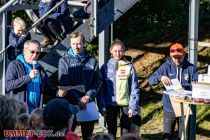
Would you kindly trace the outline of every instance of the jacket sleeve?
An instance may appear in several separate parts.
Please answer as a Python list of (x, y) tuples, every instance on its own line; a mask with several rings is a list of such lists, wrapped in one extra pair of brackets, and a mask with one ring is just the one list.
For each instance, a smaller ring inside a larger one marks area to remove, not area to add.
[(38, 11), (39, 13), (39, 17), (41, 17), (49, 11), (54, 5), (54, 3), (52, 2), (48, 2), (44, 3), (40, 0), (39, 3), (39, 7), (38, 5), (39, 9)]
[(149, 77), (148, 81), (150, 85), (154, 85), (158, 84), (161, 80), (161, 77), (164, 75), (166, 75), (165, 66), (166, 64), (165, 63), (163, 64)]
[(94, 99), (99, 91), (101, 87), (102, 82), (101, 79), (101, 75), (99, 69), (98, 63), (95, 63), (94, 72), (95, 70), (94, 78), (93, 76), (91, 83), (92, 81), (92, 83), (89, 89), (86, 93), (86, 95), (90, 97), (92, 101), (93, 99), (94, 101)]
[(130, 98), (129, 109), (134, 110), (132, 111), (136, 111), (138, 110), (139, 102), (140, 91), (139, 86), (138, 80), (135, 69), (132, 64), (131, 69), (131, 76), (129, 77), (130, 93)]
[(23, 36), (17, 37), (14, 32), (11, 32), (9, 36), (9, 42), (10, 46), (15, 47), (13, 48), (17, 48), (24, 44), (24, 43), (26, 40), (30, 40), (31, 39), (30, 32), (27, 36)]
[(41, 68), (41, 73), (43, 74), (42, 79), (44, 81), (41, 81), (45, 84), (44, 85), (40, 85), (44, 87), (43, 89), (43, 93), (51, 96), (56, 97), (57, 88), (55, 86), (54, 88), (46, 72), (43, 68), (42, 66)]
[(103, 73), (104, 67), (103, 65), (100, 70), (101, 75), (102, 83), (99, 93), (97, 95), (97, 103), (100, 113), (102, 109), (105, 108), (106, 105), (104, 97), (106, 95), (104, 95), (106, 91), (105, 90), (105, 83), (106, 85), (104, 78), (105, 78), (104, 75), (104, 71)]
[[(67, 62), (65, 62), (64, 58), (62, 58), (59, 60), (58, 73), (59, 85), (62, 86), (70, 86), (71, 84), (69, 80), (68, 66)], [(71, 90), (67, 91), (67, 96), (66, 94), (64, 98), (68, 100), (71, 104), (77, 104), (80, 100), (79, 94), (81, 94), (76, 90)]]
[(29, 75), (25, 75), (20, 77), (18, 77), (18, 69), (14, 62), (11, 62), (8, 66), (6, 73), (6, 87), (7, 91), (10, 91), (16, 89), (21, 88), (27, 85), (31, 80), (30, 76)]
[(198, 80), (198, 68), (194, 66), (191, 74), (191, 82), (197, 82)]

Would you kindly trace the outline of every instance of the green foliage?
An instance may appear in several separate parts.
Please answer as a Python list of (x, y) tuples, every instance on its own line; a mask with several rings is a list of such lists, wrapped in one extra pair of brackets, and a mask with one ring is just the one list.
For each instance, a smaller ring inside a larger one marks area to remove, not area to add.
[[(188, 1), (176, 0), (169, 1), (161, 0), (155, 0), (151, 1), (145, 0), (141, 0), (133, 7), (120, 18), (115, 24), (115, 33), (117, 37), (123, 35), (123, 38), (126, 38), (125, 33), (130, 36), (134, 36), (137, 34), (146, 33), (144, 32), (150, 31), (159, 30), (164, 27), (168, 27), (175, 28), (181, 25), (183, 25), (187, 26), (188, 24)], [(122, 28), (123, 26), (123, 30), (119, 30)]]
[(96, 57), (98, 54), (98, 46), (96, 45), (91, 44), (87, 44), (85, 47), (87, 51)]

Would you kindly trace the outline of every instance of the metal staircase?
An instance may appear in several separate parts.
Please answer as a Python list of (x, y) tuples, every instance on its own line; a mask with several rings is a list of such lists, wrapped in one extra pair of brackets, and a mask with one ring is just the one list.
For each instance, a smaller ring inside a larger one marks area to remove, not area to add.
[[(90, 18), (83, 21), (74, 31), (78, 31), (83, 33), (85, 36), (86, 42), (90, 42), (96, 37), (104, 30), (108, 27), (121, 16), (136, 3), (139, 1), (137, 0), (109, 0), (109, 2), (104, 5), (101, 9), (97, 9), (97, 0), (91, 0), (92, 9)], [(28, 3), (24, 1), (20, 0), (9, 0), (5, 5), (0, 8), (0, 21), (1, 26), (0, 30), (2, 33), (2, 38), (0, 38), (0, 42), (2, 45), (0, 48), (1, 53), (6, 47), (6, 41), (9, 38), (5, 38), (6, 36), (5, 28), (7, 28), (7, 25), (4, 18), (6, 17), (7, 11), (16, 10), (25, 10), (26, 12), (34, 23), (30, 28), (33, 28), (38, 19), (34, 13), (33, 10), (38, 8), (35, 5), (33, 0)], [(45, 55), (41, 60), (39, 60), (41, 64), (47, 72), (49, 76), (50, 76), (57, 71), (58, 63), (59, 58), (61, 57), (66, 49), (66, 47), (69, 47), (69, 40), (67, 36), (61, 43), (60, 43), (52, 48), (50, 52)], [(5, 79), (6, 59), (5, 55), (5, 51), (1, 54), (0, 59), (0, 63), (1, 67), (0, 72), (0, 78), (3, 82)], [(42, 40), (42, 36), (35, 34), (33, 29), (31, 33), (33, 39), (36, 39), (40, 41)], [(4, 95), (5, 89), (4, 84), (0, 84), (0, 89)], [(69, 1), (70, 7), (72, 6), (71, 1)]]
[[(83, 32), (85, 36), (86, 42), (90, 42), (100, 33), (109, 26), (121, 16), (131, 7), (139, 0), (110, 0), (106, 5), (99, 10), (97, 12), (96, 17), (92, 17), (92, 16), (76, 29), (75, 31)], [(58, 63), (59, 58), (61, 57), (66, 49), (66, 47), (69, 47), (69, 38), (67, 38), (64, 40), (59, 44), (53, 48), (51, 52), (47, 54), (44, 58), (41, 59), (40, 62), (42, 65), (47, 71), (48, 75), (50, 75), (56, 72), (57, 71)]]

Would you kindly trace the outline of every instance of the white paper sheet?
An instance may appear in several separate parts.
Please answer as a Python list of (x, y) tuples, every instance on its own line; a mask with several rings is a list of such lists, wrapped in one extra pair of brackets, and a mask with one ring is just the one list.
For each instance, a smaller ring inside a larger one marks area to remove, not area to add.
[(99, 118), (99, 113), (97, 108), (95, 102), (90, 102), (86, 104), (86, 109), (84, 110), (80, 110), (78, 106), (79, 111), (76, 115), (76, 118), (78, 122), (91, 121), (100, 119)]
[(169, 85), (169, 86), (164, 84), (164, 85), (167, 91), (168, 90), (175, 90), (175, 91), (179, 90), (183, 90), (183, 89), (178, 79), (171, 79), (171, 83), (173, 84)]

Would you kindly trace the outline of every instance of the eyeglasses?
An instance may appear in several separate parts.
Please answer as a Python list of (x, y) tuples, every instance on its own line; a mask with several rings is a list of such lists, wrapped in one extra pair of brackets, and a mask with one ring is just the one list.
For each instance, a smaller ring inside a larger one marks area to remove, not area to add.
[(40, 55), (42, 53), (38, 51), (31, 50), (27, 48), (31, 54), (35, 54), (36, 52), (36, 55)]
[(185, 51), (181, 48), (176, 48), (178, 49), (170, 49), (170, 53), (179, 52), (179, 53), (183, 53)]

